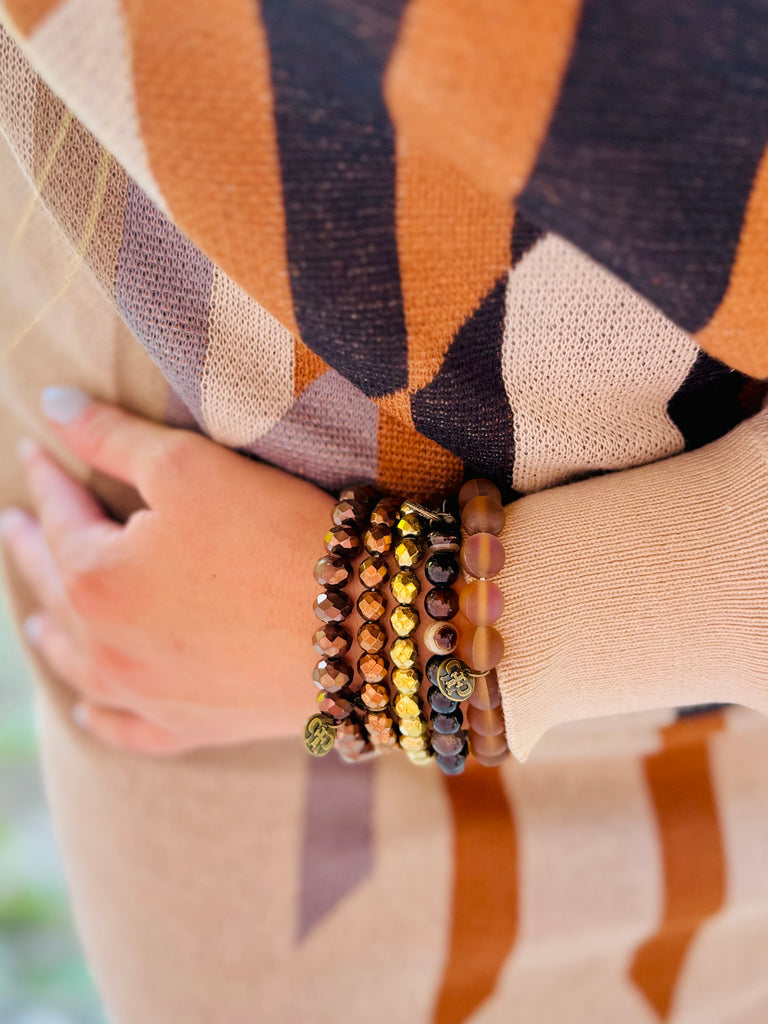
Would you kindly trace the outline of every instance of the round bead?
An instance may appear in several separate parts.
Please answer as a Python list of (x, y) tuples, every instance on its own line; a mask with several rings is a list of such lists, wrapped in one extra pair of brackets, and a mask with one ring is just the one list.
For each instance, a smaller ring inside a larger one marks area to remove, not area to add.
[(474, 688), (474, 680), (470, 674), (470, 669), (462, 660), (452, 655), (440, 659), (435, 675), (438, 688), (449, 698), (460, 702), (469, 698)]
[(352, 577), (352, 568), (348, 561), (337, 555), (327, 554), (318, 560), (314, 569), (314, 577), (318, 584), (325, 588), (332, 589), (344, 588)]
[(499, 632), (492, 625), (463, 631), (460, 641), (459, 648), (461, 654), (476, 672), (483, 672), (496, 667), (502, 659), (504, 651), (504, 642)]
[(373, 525), (382, 525), (387, 527), (391, 531), (394, 527), (399, 516), (399, 511), (400, 503), (397, 499), (390, 497), (385, 497), (378, 502), (373, 509), (370, 516), (370, 523)]
[(417, 737), (400, 735), (400, 745), (404, 750), (412, 752), (420, 751), (425, 749), (428, 741), (425, 736), (419, 736)]
[(390, 582), (390, 588), (393, 596), (398, 603), (407, 605), (411, 605), (420, 592), (420, 584), (417, 576), (409, 570), (401, 570), (393, 576)]
[(392, 643), (389, 654), (393, 663), (400, 669), (409, 669), (414, 668), (418, 660), (418, 648), (416, 643), (412, 639), (398, 638)]
[(420, 616), (418, 611), (413, 605), (398, 605), (391, 614), (390, 619), (392, 627), (399, 637), (407, 637), (413, 634), (418, 627), (420, 620)]
[(437, 686), (437, 673), (444, 659), (444, 656), (432, 656), (427, 662), (425, 670), (428, 680), (432, 686)]
[(469, 575), (479, 578), (486, 578), (495, 576), (504, 567), (505, 552), (503, 544), (499, 538), (489, 533), (478, 533), (465, 539), (461, 549), (461, 562), (464, 569)]
[(334, 693), (349, 685), (352, 679), (352, 669), (341, 659), (320, 659), (313, 671), (313, 680), (321, 690)]
[(389, 693), (387, 687), (380, 683), (368, 682), (360, 689), (360, 698), (365, 706), (370, 711), (382, 711), (389, 705)]
[(503, 594), (499, 587), (490, 580), (476, 579), (463, 588), (460, 597), (460, 608), (465, 617), (473, 624), (477, 626), (487, 626), (494, 622), (501, 616), (504, 606), (504, 599)]
[(427, 536), (428, 547), (435, 552), (439, 551), (456, 552), (460, 550), (462, 538), (458, 524), (442, 524), (430, 526)]
[(466, 760), (466, 754), (462, 752), (458, 754), (449, 756), (441, 755), (437, 755), (435, 759), (442, 772), (447, 775), (456, 775), (460, 774), (465, 770)]
[(374, 622), (365, 622), (359, 629), (357, 633), (357, 639), (362, 650), (367, 653), (376, 654), (380, 652), (386, 643), (387, 639), (387, 634), (383, 627)]
[(380, 655), (374, 654), (364, 653), (358, 661), (358, 669), (361, 675), (366, 682), (379, 683), (386, 679), (388, 671), (388, 665), (386, 659)]
[(314, 614), (322, 621), (329, 623), (338, 623), (344, 621), (352, 611), (352, 602), (345, 592), (328, 590), (317, 595), (313, 605)]
[(453, 734), (459, 731), (463, 723), (463, 716), (461, 710), (450, 713), (442, 714), (433, 714), (431, 717), (431, 724), (434, 731), (443, 734)]
[(323, 756), (330, 752), (334, 747), (337, 728), (336, 723), (330, 715), (320, 713), (312, 716), (306, 723), (304, 733), (304, 742), (309, 753), (315, 756)]
[(492, 735), (483, 735), (473, 731), (471, 739), (473, 752), (485, 756), (494, 756), (500, 754), (507, 749), (506, 739), (503, 733)]
[(414, 668), (396, 668), (392, 673), (392, 681), (395, 687), (399, 692), (409, 696), (418, 693), (421, 683), (421, 674)]
[(401, 537), (420, 537), (424, 529), (420, 518), (415, 512), (408, 512), (400, 517), (396, 525), (397, 530)]
[(365, 548), (370, 554), (385, 555), (391, 550), (392, 544), (392, 535), (391, 528), (384, 524), (373, 524), (365, 532), (363, 538), (363, 543)]
[(351, 500), (360, 502), (368, 508), (378, 500), (379, 494), (375, 487), (369, 484), (361, 483), (344, 488), (340, 493), (339, 500)]
[(418, 697), (400, 693), (394, 698), (394, 709), (399, 718), (410, 718), (418, 716), (421, 710)]
[(432, 686), (429, 690), (427, 696), (427, 700), (434, 713), (439, 714), (449, 714), (456, 711), (459, 706), (458, 702), (447, 697), (442, 692), (437, 686)]
[(459, 634), (455, 626), (447, 622), (434, 622), (425, 629), (423, 637), (425, 645), (429, 651), (436, 655), (444, 655), (452, 653), (458, 644)]
[(335, 525), (340, 526), (349, 525), (359, 529), (363, 526), (367, 518), (368, 509), (366, 504), (353, 499), (342, 499), (333, 507), (332, 514), (332, 520)]
[(434, 587), (425, 595), (424, 606), (429, 616), (433, 619), (442, 621), (452, 619), (459, 610), (459, 600), (457, 594), (452, 588)]
[(348, 651), (352, 641), (350, 634), (338, 623), (326, 623), (313, 634), (313, 648), (319, 654), (329, 658), (335, 658), (343, 655)]
[(354, 557), (359, 553), (361, 546), (361, 540), (358, 532), (353, 526), (345, 525), (343, 526), (333, 526), (325, 535), (324, 541), (326, 549), (329, 553), (349, 557)]
[(488, 710), (500, 707), (501, 700), (495, 671), (490, 671), (487, 675), (481, 676), (475, 679), (475, 687), (473, 693), (469, 699), (470, 704), (482, 710)]
[(358, 597), (357, 604), (357, 608), (363, 618), (369, 621), (378, 621), (385, 613), (387, 604), (386, 599), (381, 593), (375, 590), (367, 590)]
[(460, 730), (451, 734), (439, 733), (440, 732), (433, 733), (431, 740), (432, 749), (438, 754), (449, 756), (457, 754), (461, 752), (464, 746), (465, 738), (463, 731)]
[(462, 524), (466, 532), (471, 535), (478, 533), (489, 533), (497, 536), (501, 534), (504, 527), (506, 515), (503, 507), (500, 502), (493, 498), (481, 495), (473, 498), (465, 504), (462, 514)]
[(427, 724), (420, 716), (401, 720), (398, 727), (401, 735), (416, 737), (425, 736), (427, 731)]
[(450, 551), (441, 550), (434, 553), (427, 560), (425, 567), (426, 579), (434, 586), (451, 586), (459, 578), (460, 568), (458, 561)]
[(510, 756), (510, 752), (507, 748), (499, 754), (492, 756), (483, 755), (473, 748), (473, 755), (480, 764), (487, 767), (494, 767), (501, 764)]
[(379, 586), (388, 579), (389, 573), (385, 561), (377, 556), (369, 556), (362, 561), (359, 567), (358, 574), (363, 586), (368, 589), (372, 589)]
[(503, 716), (500, 708), (488, 710), (483, 710), (469, 704), (467, 710), (467, 724), (475, 732), (484, 736), (490, 736), (502, 734), (505, 728)]
[(478, 496), (487, 496), (501, 503), (501, 494), (499, 488), (489, 480), (484, 478), (476, 478), (465, 482), (461, 488), (458, 495), (458, 500), (459, 506), (462, 511), (462, 520), (463, 518), (463, 510), (469, 501)]
[(411, 568), (417, 565), (421, 559), (423, 554), (423, 547), (418, 539), (411, 537), (406, 537), (398, 543), (395, 549), (395, 559), (401, 568)]
[(349, 717), (353, 709), (352, 703), (336, 694), (322, 692), (317, 696), (317, 701), (320, 711), (330, 715), (336, 720), (342, 720)]

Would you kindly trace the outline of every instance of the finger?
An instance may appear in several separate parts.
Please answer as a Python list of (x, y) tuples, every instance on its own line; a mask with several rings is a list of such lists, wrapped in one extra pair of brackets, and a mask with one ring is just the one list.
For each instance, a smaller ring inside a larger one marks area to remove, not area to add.
[(122, 534), (122, 527), (109, 518), (89, 490), (71, 477), (35, 443), (25, 439), (19, 444), (19, 455), (29, 486), (31, 497), (43, 533), (54, 561), (59, 566), (83, 567), (93, 564), (102, 546)]
[(0, 517), (0, 540), (21, 574), (44, 607), (59, 614), (63, 613), (66, 603), (61, 580), (40, 526), (33, 517), (18, 509), (8, 509)]
[(78, 389), (67, 387), (45, 388), (41, 398), (42, 409), (59, 436), (69, 448), (89, 465), (108, 475), (135, 487), (149, 504), (152, 474), (172, 438), (183, 432), (132, 414), (114, 405), (94, 399)]
[(177, 754), (189, 748), (189, 744), (185, 743), (179, 736), (132, 713), (108, 709), (90, 702), (79, 702), (72, 710), (73, 720), (83, 729), (110, 746), (123, 750), (156, 755), (168, 755)]
[(101, 694), (97, 693), (93, 687), (88, 685), (88, 677), (87, 662), (81, 646), (72, 633), (51, 613), (41, 611), (32, 614), (26, 618), (23, 624), (24, 633), (31, 647), (38, 652), (55, 675), (73, 689), (94, 699), (101, 699)]

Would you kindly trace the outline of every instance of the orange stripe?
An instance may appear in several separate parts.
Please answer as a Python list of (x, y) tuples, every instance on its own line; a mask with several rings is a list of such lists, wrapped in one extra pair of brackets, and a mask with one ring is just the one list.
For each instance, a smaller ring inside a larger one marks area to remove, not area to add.
[(294, 344), (294, 397), (299, 397), (304, 390), (324, 373), (329, 367), (322, 358), (311, 350), (299, 339), (295, 337)]
[(664, 749), (645, 759), (646, 775), (657, 818), (665, 882), (665, 905), (660, 928), (638, 948), (628, 973), (662, 1020), (669, 1017), (675, 989), (689, 947), (703, 923), (721, 909), (725, 898), (725, 863), (716, 802), (710, 775), (708, 743), (711, 736), (725, 727), (722, 710), (679, 720), (662, 730)]
[(255, 0), (151, 0), (123, 0), (130, 33), (135, 90), (142, 136), (148, 152), (150, 164), (174, 221), (208, 256), (289, 329), (298, 335), (292, 302), (286, 253), (286, 233), (267, 43)]
[(506, 198), (520, 193), (533, 165), (553, 111), (571, 49), (580, 10), (580, 0), (549, 0), (545, 3), (517, 0), (502, 3), (492, 0), (412, 0), (403, 17), (401, 32), (385, 78), (385, 95), (398, 127), (460, 168), (483, 188)]
[(434, 1024), (462, 1024), (493, 993), (500, 972), (514, 944), (518, 925), (518, 852), (512, 811), (508, 803), (498, 768), (487, 768), (471, 761), (462, 776), (446, 778), (445, 784), (451, 805), (454, 827), (454, 868), (453, 911), (449, 952), (433, 1018)]
[(9, 15), (15, 27), (22, 36), (28, 37), (46, 17), (62, 5), (63, 0), (3, 0), (3, 6)]
[(768, 291), (768, 261), (765, 256), (768, 246), (768, 149), (760, 162), (747, 206), (735, 259), (731, 271), (729, 284), (724, 297), (710, 322), (696, 336), (696, 340), (709, 354), (734, 368), (754, 377), (763, 378), (768, 376), (768, 308), (764, 299)]

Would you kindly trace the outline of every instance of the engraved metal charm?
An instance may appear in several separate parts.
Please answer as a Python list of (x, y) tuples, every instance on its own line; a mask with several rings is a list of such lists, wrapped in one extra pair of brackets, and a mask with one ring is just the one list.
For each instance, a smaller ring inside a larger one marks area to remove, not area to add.
[(315, 714), (307, 721), (304, 732), (304, 742), (309, 753), (315, 756), (324, 756), (332, 750), (335, 742), (336, 722), (331, 716), (324, 713)]
[(449, 699), (460, 702), (469, 698), (474, 690), (475, 684), (469, 666), (459, 659), (453, 656), (444, 658), (436, 669), (435, 676), (437, 685), (441, 692)]

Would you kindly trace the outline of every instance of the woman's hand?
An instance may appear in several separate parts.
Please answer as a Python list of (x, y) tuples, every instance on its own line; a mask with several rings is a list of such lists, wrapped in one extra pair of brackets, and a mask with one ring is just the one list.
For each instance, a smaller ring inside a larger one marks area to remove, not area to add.
[(53, 389), (44, 404), (60, 439), (89, 465), (136, 488), (147, 506), (122, 525), (109, 518), (90, 492), (64, 472), (39, 446), (27, 441), (19, 447), (36, 516), (14, 509), (4, 512), (0, 529), (6, 550), (39, 599), (41, 610), (26, 621), (27, 636), (52, 671), (80, 695), (75, 717), (86, 729), (113, 745), (145, 752), (164, 753), (298, 733), (312, 707), (312, 633), (319, 624), (311, 609), (317, 590), (311, 571), (320, 553), (333, 499), (312, 484), (267, 465), (255, 463), (195, 433), (158, 425), (69, 389)]

